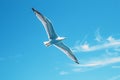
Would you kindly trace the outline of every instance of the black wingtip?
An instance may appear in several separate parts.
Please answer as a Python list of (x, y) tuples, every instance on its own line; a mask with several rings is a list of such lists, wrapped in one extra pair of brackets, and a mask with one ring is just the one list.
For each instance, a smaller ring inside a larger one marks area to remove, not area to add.
[(76, 62), (77, 64), (81, 64), (77, 61)]
[(32, 8), (33, 11), (36, 11), (34, 10), (36, 9)]

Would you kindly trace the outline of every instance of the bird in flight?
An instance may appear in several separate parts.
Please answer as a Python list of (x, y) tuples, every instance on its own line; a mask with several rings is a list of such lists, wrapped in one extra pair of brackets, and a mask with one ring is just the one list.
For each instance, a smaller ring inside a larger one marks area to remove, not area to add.
[(78, 60), (77, 59), (73, 54), (73, 52), (69, 49), (71, 48), (69, 48), (61, 41), (65, 39), (65, 37), (59, 37), (54, 30), (52, 24), (49, 19), (44, 16), (39, 12), (35, 9), (33, 7), (32, 9), (33, 11), (39, 20), (40, 20), (44, 27), (48, 36), (49, 41), (45, 41), (44, 44), (44, 45), (48, 47), (48, 46), (53, 45), (62, 51), (71, 59), (76, 63), (79, 64)]

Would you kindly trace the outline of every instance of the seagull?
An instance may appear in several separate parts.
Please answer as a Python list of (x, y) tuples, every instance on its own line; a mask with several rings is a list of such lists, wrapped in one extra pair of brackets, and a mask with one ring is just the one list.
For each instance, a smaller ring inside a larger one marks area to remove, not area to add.
[(53, 28), (53, 26), (50, 20), (44, 16), (39, 12), (35, 9), (33, 7), (32, 9), (33, 11), (39, 20), (40, 20), (44, 27), (48, 36), (49, 41), (45, 41), (44, 44), (44, 45), (48, 47), (48, 46), (53, 45), (59, 49), (63, 52), (71, 59), (76, 63), (79, 64), (78, 60), (77, 59), (73, 54), (73, 52), (69, 49), (71, 48), (69, 48), (61, 41), (65, 39), (65, 37), (59, 37), (56, 33)]

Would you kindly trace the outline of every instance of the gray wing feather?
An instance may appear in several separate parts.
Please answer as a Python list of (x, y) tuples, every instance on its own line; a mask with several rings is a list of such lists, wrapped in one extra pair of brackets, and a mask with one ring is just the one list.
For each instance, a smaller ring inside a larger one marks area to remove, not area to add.
[(78, 60), (77, 59), (73, 54), (71, 50), (65, 45), (61, 42), (59, 42), (53, 45), (62, 51), (70, 58), (74, 61), (79, 64)]
[(49, 39), (53, 39), (57, 38), (57, 34), (55, 32), (51, 23), (49, 19), (48, 19), (39, 12), (33, 8), (31, 9), (33, 10), (37, 17), (42, 23), (47, 33)]

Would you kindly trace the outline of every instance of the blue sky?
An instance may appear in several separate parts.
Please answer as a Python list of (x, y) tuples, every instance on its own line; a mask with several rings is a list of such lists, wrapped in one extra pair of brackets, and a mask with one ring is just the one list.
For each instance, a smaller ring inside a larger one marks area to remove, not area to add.
[[(57, 80), (120, 80), (120, 28), (119, 30), (120, 24), (120, 1), (118, 0), (61, 0), (7, 0), (0, 0), (0, 12), (1, 10), (0, 17), (0, 80)], [(49, 18), (51, 20), (58, 35), (68, 37), (64, 41), (73, 51), (77, 58), (79, 59), (80, 65), (78, 65), (73, 62), (68, 58), (60, 51), (56, 48), (52, 46), (47, 49), (43, 44), (43, 42), (48, 40), (43, 25), (39, 21), (34, 14), (31, 9), (33, 7)]]

